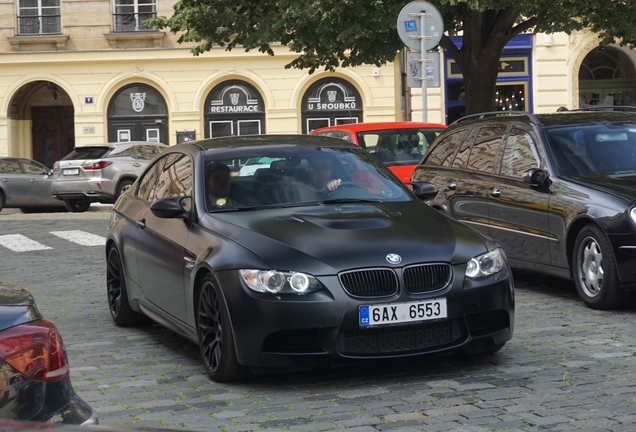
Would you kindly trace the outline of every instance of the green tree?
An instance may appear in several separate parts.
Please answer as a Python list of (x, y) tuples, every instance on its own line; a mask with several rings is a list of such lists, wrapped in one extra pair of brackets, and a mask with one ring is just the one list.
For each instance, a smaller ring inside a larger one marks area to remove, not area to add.
[[(175, 14), (170, 18), (159, 17), (149, 22), (154, 28), (168, 28), (175, 33), (181, 33), (179, 42), (194, 42), (193, 54), (198, 55), (209, 50), (216, 45), (230, 50), (239, 46), (247, 51), (255, 49), (273, 55), (272, 46), (280, 43), (299, 55), (285, 67), (307, 69), (311, 73), (320, 68), (330, 69), (367, 64), (380, 66), (396, 60), (397, 52), (404, 47), (397, 33), (397, 16), (407, 1), (398, 0), (181, 0), (174, 5)], [(547, 32), (568, 32), (588, 28), (598, 34), (602, 43), (618, 43), (631, 46), (636, 42), (636, 0), (429, 0), (443, 14), (446, 32), (439, 44), (455, 58), (465, 80), (466, 113), (495, 110), (495, 89), (499, 60), (506, 43), (517, 34), (528, 31)], [(449, 36), (463, 34), (461, 48), (454, 44)]]

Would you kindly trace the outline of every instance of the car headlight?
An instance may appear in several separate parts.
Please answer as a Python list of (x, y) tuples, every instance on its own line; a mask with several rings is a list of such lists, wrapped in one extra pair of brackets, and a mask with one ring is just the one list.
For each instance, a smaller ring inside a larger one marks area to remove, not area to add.
[(502, 270), (504, 263), (504, 257), (502, 252), (497, 248), (471, 259), (467, 264), (466, 273), (466, 277), (473, 279), (484, 277), (497, 273)]
[(631, 220), (636, 226), (636, 207), (634, 207), (630, 210), (629, 215)]
[(271, 294), (284, 293), (303, 294), (320, 290), (322, 287), (316, 278), (308, 274), (297, 272), (285, 272), (274, 270), (258, 270), (246, 269), (244, 270), (239, 270), (239, 275), (249, 288), (260, 293), (273, 293)]

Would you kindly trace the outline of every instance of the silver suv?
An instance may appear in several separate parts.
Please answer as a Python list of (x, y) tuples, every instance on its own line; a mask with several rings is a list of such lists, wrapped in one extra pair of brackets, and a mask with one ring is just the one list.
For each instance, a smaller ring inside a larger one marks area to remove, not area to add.
[(51, 188), (52, 196), (58, 199), (63, 200), (68, 210), (74, 212), (82, 212), (87, 210), (92, 202), (109, 203), (114, 203), (121, 193), (133, 183), (152, 159), (169, 146), (160, 143), (146, 142), (126, 142), (124, 143), (114, 143), (98, 144), (76, 147), (67, 156), (55, 163), (53, 167), (54, 177)]

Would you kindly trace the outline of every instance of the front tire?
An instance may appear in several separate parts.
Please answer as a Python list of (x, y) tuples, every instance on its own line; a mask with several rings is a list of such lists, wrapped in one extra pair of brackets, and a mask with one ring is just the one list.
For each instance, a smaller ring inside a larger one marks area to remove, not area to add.
[(135, 311), (130, 307), (122, 261), (116, 246), (111, 246), (108, 251), (107, 256), (107, 293), (109, 308), (111, 316), (116, 324), (123, 327), (135, 325), (142, 323), (146, 320), (144, 315)]
[(71, 212), (84, 212), (88, 210), (90, 206), (91, 203), (87, 200), (78, 199), (74, 199), (72, 200), (68, 200), (64, 201), (65, 206), (68, 211)]
[(603, 231), (595, 225), (590, 224), (584, 227), (578, 235), (575, 242), (573, 260), (573, 274), (576, 287), (579, 295), (586, 305), (591, 308), (600, 310), (611, 309), (621, 306), (630, 297), (629, 293), (621, 289), (619, 285), (617, 266), (611, 246)]
[(197, 308), (197, 331), (202, 359), (207, 372), (214, 382), (228, 382), (244, 378), (247, 369), (238, 363), (234, 342), (234, 338), (224, 300), (219, 289), (215, 285), (212, 275), (206, 275), (202, 281)]

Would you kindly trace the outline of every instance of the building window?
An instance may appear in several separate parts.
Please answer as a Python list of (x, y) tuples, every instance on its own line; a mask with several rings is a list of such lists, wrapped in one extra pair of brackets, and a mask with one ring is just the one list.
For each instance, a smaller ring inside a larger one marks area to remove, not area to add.
[(19, 0), (18, 9), (18, 34), (23, 35), (58, 34), (61, 32), (60, 16), (60, 0)]
[(114, 28), (114, 32), (128, 32), (150, 30), (144, 23), (145, 20), (156, 17), (157, 4), (155, 0), (114, 0), (114, 10), (113, 14)]

